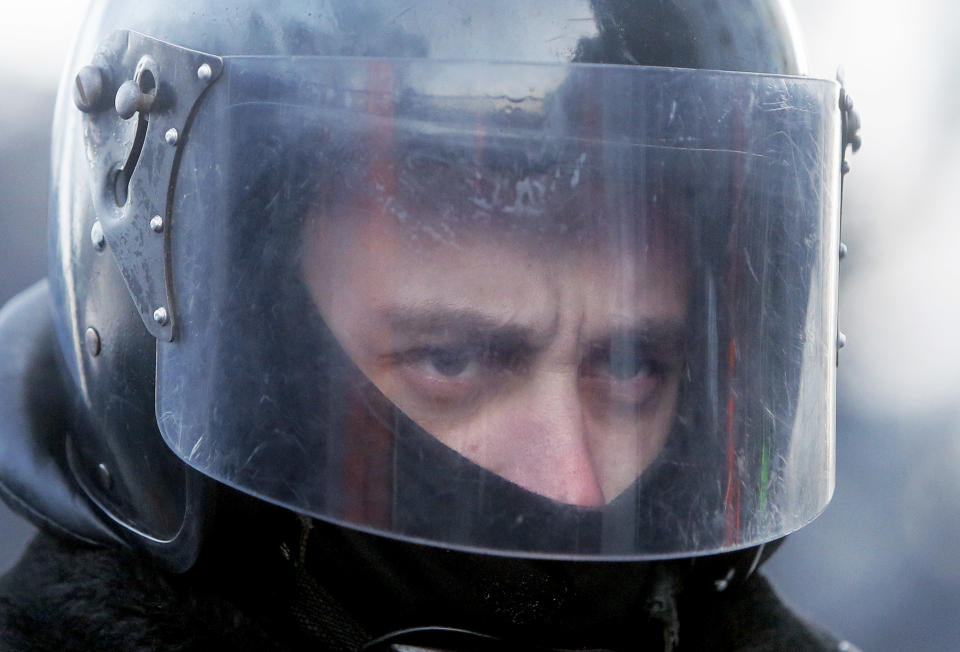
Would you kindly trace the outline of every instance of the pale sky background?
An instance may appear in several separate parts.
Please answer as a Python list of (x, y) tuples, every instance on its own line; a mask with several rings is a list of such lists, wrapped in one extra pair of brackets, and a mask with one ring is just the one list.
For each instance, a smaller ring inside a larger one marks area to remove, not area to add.
[[(804, 612), (868, 650), (956, 649), (960, 636), (960, 437), (960, 178), (960, 37), (960, 4), (941, 0), (797, 0), (795, 5), (812, 75), (833, 78), (840, 64), (863, 120), (863, 150), (851, 159), (852, 171), (846, 181), (843, 235), (850, 252), (841, 267), (840, 327), (847, 335), (847, 347), (840, 353), (837, 493), (833, 504), (820, 519), (791, 538), (769, 567), (776, 585)], [(54, 88), (86, 2), (58, 0), (6, 1), (0, 21), (0, 95), (6, 106), (0, 114), (0, 147), (11, 140), (37, 112), (31, 104), (19, 105), (13, 95)], [(0, 240), (8, 232), (0, 222)]]
[(0, 78), (13, 78), (33, 86), (45, 88), (56, 83), (74, 35), (85, 12), (88, 0), (29, 0), (24, 2), (5, 0), (0, 25)]

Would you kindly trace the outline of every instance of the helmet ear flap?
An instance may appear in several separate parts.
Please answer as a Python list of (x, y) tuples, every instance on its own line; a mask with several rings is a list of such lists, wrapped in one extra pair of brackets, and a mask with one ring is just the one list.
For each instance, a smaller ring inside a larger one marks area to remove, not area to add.
[[(81, 367), (85, 385), (79, 387), (71, 382), (57, 346), (49, 283), (43, 280), (11, 300), (0, 312), (0, 421), (4, 426), (4, 453), (0, 458), (0, 496), (16, 511), (41, 528), (88, 543), (106, 545), (122, 543), (145, 550), (173, 571), (187, 570), (196, 560), (202, 539), (201, 530), (210, 483), (179, 461), (162, 443), (154, 420), (152, 424), (128, 403), (122, 413), (127, 420), (107, 419), (105, 426), (101, 415), (116, 411), (116, 403), (130, 398), (131, 387), (121, 386), (108, 393), (93, 391), (94, 401), (85, 402), (83, 388), (103, 381), (104, 373)], [(92, 335), (82, 343), (81, 356), (95, 358), (106, 352)], [(100, 430), (89, 425), (100, 418)]]
[(84, 116), (89, 115), (61, 97), (57, 122), (60, 133), (54, 144), (54, 165), (50, 204), (51, 225), (50, 234), (50, 292), (54, 309), (54, 322), (66, 375), (66, 421), (60, 446), (72, 484), (89, 500), (103, 527), (135, 548), (144, 549), (174, 570), (184, 570), (194, 563), (201, 541), (200, 530), (208, 483), (179, 460), (164, 444), (155, 418), (156, 340), (146, 329), (125, 281), (91, 195), (95, 183), (83, 149), (75, 144), (84, 141)]
[(100, 513), (86, 500), (67, 463), (65, 443), (69, 427), (70, 399), (63, 367), (59, 360), (50, 307), (51, 300), (48, 281), (41, 281), (12, 299), (0, 312), (0, 421), (3, 425), (4, 448), (0, 460), (0, 496), (16, 511), (39, 527), (90, 543), (118, 543), (118, 538), (106, 524)]

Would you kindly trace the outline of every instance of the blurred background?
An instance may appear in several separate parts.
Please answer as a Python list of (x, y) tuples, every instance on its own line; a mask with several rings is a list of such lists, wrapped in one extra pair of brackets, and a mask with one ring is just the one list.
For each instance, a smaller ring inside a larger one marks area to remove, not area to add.
[[(840, 324), (848, 339), (839, 364), (837, 488), (832, 505), (816, 522), (792, 536), (766, 568), (778, 589), (800, 612), (867, 650), (960, 650), (960, 384), (960, 147), (960, 92), (955, 84), (960, 77), (960, 4), (940, 0), (797, 0), (796, 13), (805, 40), (811, 74), (832, 78), (841, 64), (863, 122), (864, 149), (854, 157), (845, 190), (843, 237), (850, 251), (842, 266)], [(86, 3), (75, 0), (34, 0), (5, 6), (0, 35), (0, 305), (45, 274), (45, 225), (52, 107), (60, 68)], [(0, 504), (0, 573), (13, 564), (34, 530)]]

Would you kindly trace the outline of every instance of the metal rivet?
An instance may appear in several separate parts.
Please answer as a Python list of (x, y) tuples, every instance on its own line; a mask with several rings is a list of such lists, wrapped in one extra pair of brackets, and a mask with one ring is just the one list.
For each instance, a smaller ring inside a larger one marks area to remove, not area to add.
[(208, 63), (204, 63), (198, 67), (197, 74), (198, 79), (202, 81), (209, 81), (212, 77), (213, 72), (211, 67)]
[(90, 235), (92, 243), (97, 251), (102, 251), (106, 244), (106, 239), (103, 230), (102, 225), (99, 220), (94, 222), (93, 226), (92, 226)]
[(76, 75), (73, 93), (75, 106), (83, 112), (91, 112), (97, 108), (102, 98), (103, 84), (103, 74), (99, 67), (92, 65), (86, 65)]
[(155, 215), (150, 221), (149, 225), (152, 230), (157, 233), (161, 233), (164, 227), (164, 223), (163, 218), (159, 215)]
[(841, 241), (839, 249), (839, 257), (841, 260), (845, 258), (847, 254), (848, 248), (847, 250), (847, 245)]
[(101, 351), (101, 340), (99, 334), (96, 329), (92, 327), (88, 327), (85, 333), (85, 340), (86, 348), (89, 354), (94, 357), (98, 356)]
[(154, 311), (153, 316), (154, 321), (158, 324), (162, 326), (166, 324), (168, 320), (168, 313), (165, 307), (159, 307)]
[(112, 487), (112, 477), (108, 468), (105, 464), (101, 463), (97, 465), (97, 479), (103, 490), (110, 490)]
[(165, 132), (164, 139), (167, 144), (171, 146), (177, 145), (179, 138), (179, 134), (177, 128), (170, 128)]
[(846, 336), (843, 332), (838, 332), (837, 343), (837, 348), (842, 350), (846, 344)]

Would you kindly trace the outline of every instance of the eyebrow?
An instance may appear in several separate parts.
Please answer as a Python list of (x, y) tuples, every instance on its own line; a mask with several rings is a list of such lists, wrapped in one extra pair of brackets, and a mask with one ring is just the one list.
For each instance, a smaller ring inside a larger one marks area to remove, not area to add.
[(408, 336), (437, 337), (448, 337), (452, 335), (460, 339), (470, 339), (474, 338), (507, 342), (524, 343), (531, 348), (538, 348), (552, 337), (556, 329), (555, 323), (547, 330), (514, 324), (473, 309), (455, 308), (439, 305), (415, 306), (391, 306), (377, 312), (392, 331)]
[(679, 355), (685, 350), (687, 341), (687, 326), (684, 321), (673, 319), (646, 319), (633, 326), (614, 328), (600, 336), (591, 338), (586, 345), (587, 350), (609, 348), (612, 343), (624, 343), (636, 348), (649, 349), (672, 355)]
[[(515, 324), (471, 308), (456, 308), (439, 305), (409, 306), (396, 305), (379, 310), (378, 314), (392, 331), (406, 336), (423, 337), (451, 337), (461, 340), (473, 340), (502, 343), (536, 350), (546, 346), (556, 333), (557, 323), (551, 324), (549, 328), (543, 329)], [(607, 332), (589, 339), (584, 345), (587, 350), (611, 346), (611, 342), (628, 342), (632, 345), (678, 353), (684, 349), (687, 338), (685, 321), (671, 318), (645, 318), (628, 325), (619, 324), (611, 327)]]

